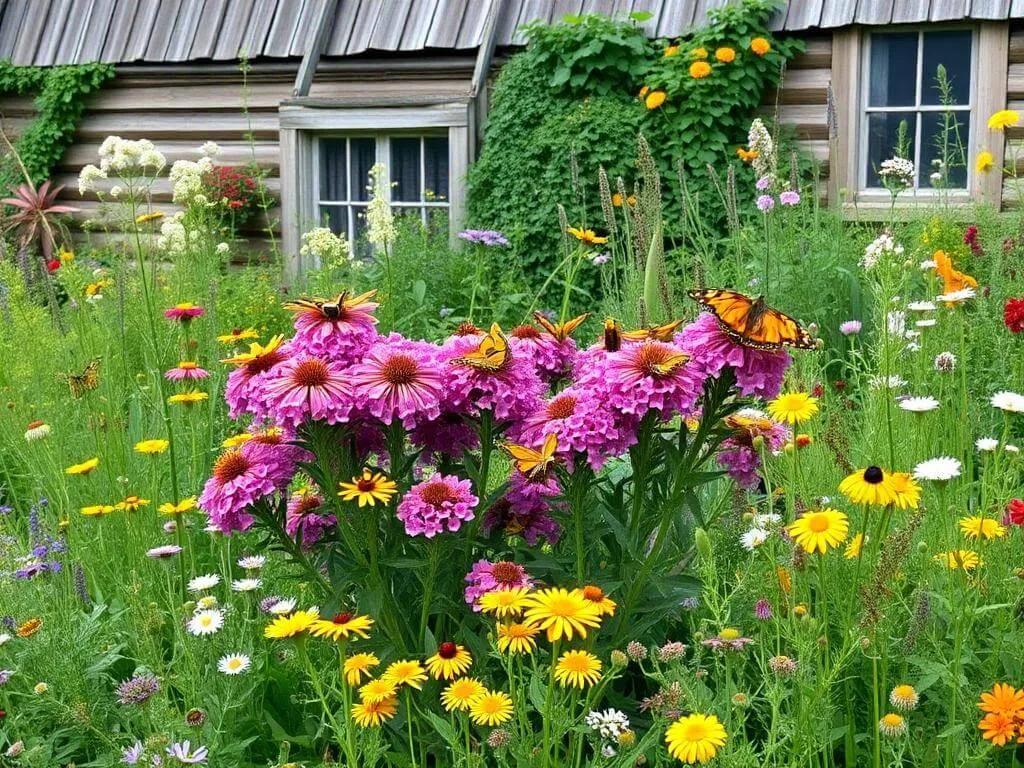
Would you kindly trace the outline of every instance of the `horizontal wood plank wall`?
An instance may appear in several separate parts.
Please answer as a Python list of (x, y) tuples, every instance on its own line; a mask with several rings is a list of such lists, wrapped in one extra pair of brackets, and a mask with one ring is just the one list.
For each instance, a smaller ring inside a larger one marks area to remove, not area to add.
[[(1024, 24), (1012, 23), (1009, 39), (1009, 62), (1007, 80), (1007, 108), (1024, 113)], [(1019, 182), (1024, 186), (1024, 125), (1008, 130), (1004, 167), (1009, 168), (1015, 165), (1015, 172), (1020, 177)], [(1018, 181), (1007, 175), (1003, 183), (1003, 208), (1018, 207)], [(983, 115), (984, 120), (989, 116)]]
[[(297, 62), (288, 66), (276, 65), (261, 72), (258, 65), (250, 72), (244, 103), (241, 74), (230, 68), (196, 64), (181, 64), (139, 69), (125, 67), (90, 102), (74, 143), (55, 167), (54, 180), (66, 186), (61, 198), (81, 210), (72, 216), (79, 222), (103, 218), (104, 205), (94, 193), (79, 196), (77, 178), (82, 166), (98, 162), (97, 149), (105, 137), (113, 134), (128, 139), (149, 138), (166, 155), (168, 164), (154, 186), (154, 209), (170, 215), (175, 212), (167, 173), (173, 161), (199, 158), (198, 148), (204, 141), (215, 140), (223, 150), (218, 162), (241, 165), (253, 159), (270, 174), (266, 186), (275, 198), (280, 194), (279, 104), (291, 96)], [(806, 50), (789, 64), (781, 90), (766, 95), (764, 111), (792, 130), (799, 148), (820, 163), (822, 183), (828, 176), (828, 133), (826, 105), (832, 53), (831, 35), (821, 34), (806, 37)], [(385, 63), (377, 73), (346, 71), (326, 65), (316, 76), (309, 96), (367, 101), (413, 95), (440, 99), (464, 97), (468, 91), (473, 61), (464, 66), (457, 61), (424, 59), (416, 69), (398, 68), (391, 72)], [(0, 99), (0, 109), (6, 129), (15, 134), (31, 121), (34, 112), (31, 98)], [(251, 243), (261, 243), (265, 220), (257, 216), (241, 235)], [(1024, 40), (1019, 40), (1019, 55), (1024, 63)], [(281, 219), (278, 207), (269, 214), (274, 221)], [(115, 182), (101, 184), (107, 191)], [(248, 105), (249, 115), (243, 114), (243, 104)]]

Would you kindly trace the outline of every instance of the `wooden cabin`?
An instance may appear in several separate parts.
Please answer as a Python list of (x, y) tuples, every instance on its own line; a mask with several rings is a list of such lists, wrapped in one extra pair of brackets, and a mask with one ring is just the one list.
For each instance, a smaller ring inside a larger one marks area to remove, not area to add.
[[(366, 172), (375, 161), (384, 163), (396, 185), (392, 203), (428, 218), (435, 209), (446, 209), (454, 232), (463, 216), (465, 172), (478, 151), (487, 111), (488, 85), (505, 58), (524, 42), (517, 29), (530, 20), (558, 21), (565, 14), (651, 12), (643, 26), (651, 36), (669, 38), (702, 23), (708, 10), (730, 0), (1, 0), (0, 5), (0, 57), (19, 65), (51, 66), (96, 61), (115, 63), (117, 76), (92, 99), (74, 142), (53, 173), (86, 219), (97, 214), (98, 200), (78, 197), (76, 178), (81, 166), (96, 160), (97, 147), (108, 134), (154, 140), (170, 161), (197, 157), (196, 148), (211, 138), (223, 147), (222, 163), (255, 161), (271, 170), (270, 191), (281, 200), (279, 216), (284, 250), (297, 270), (300, 233), (321, 220), (352, 235), (366, 201)], [(768, 100), (824, 169), (827, 200), (863, 217), (888, 206), (874, 168), (891, 153), (896, 125), (904, 119), (913, 130), (917, 189), (902, 198), (906, 205), (935, 195), (929, 180), (933, 151), (929, 140), (942, 109), (930, 85), (938, 62), (948, 70), (969, 156), (966, 169), (954, 175), (951, 198), (1003, 204), (1013, 196), (998, 171), (1005, 156), (1004, 135), (987, 129), (987, 116), (1001, 108), (1024, 108), (1024, 0), (789, 0), (773, 18), (773, 30), (806, 39), (806, 51), (789, 66), (781, 92)], [(0, 113), (15, 126), (32, 118), (32, 99), (0, 96)], [(993, 153), (996, 172), (976, 173), (973, 159), (984, 149)], [(170, 184), (163, 178), (156, 184), (158, 205), (170, 212)], [(1007, 133), (1011, 142), (1021, 139), (1020, 129)]]

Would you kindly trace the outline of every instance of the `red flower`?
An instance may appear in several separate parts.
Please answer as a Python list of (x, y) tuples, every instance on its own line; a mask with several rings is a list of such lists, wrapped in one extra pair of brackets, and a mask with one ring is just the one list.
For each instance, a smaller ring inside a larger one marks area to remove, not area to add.
[(1004, 305), (1004, 322), (1007, 328), (1014, 334), (1021, 333), (1024, 329), (1024, 298), (1009, 298)]
[(812, 396), (816, 398), (820, 398), (824, 393), (824, 388), (822, 384), (818, 382), (814, 387), (812, 391)]
[(56, 271), (60, 268), (61, 264), (60, 259), (50, 259), (46, 265), (48, 272), (52, 273)]
[(969, 246), (974, 255), (979, 256), (983, 256), (984, 252), (978, 240), (978, 228), (974, 224), (966, 228), (963, 238), (963, 242)]
[(1006, 521), (1012, 525), (1024, 526), (1024, 500), (1018, 499), (1012, 499), (1007, 506), (1007, 512)]

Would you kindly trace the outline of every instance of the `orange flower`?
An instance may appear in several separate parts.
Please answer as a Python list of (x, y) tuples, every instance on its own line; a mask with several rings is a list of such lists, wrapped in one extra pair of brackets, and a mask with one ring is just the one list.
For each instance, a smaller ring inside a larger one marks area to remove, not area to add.
[(1001, 713), (989, 713), (978, 724), (978, 728), (982, 730), (982, 738), (1000, 747), (1013, 740), (1017, 731), (1016, 721), (1014, 717)]
[(680, 51), (680, 45), (670, 45), (664, 49), (664, 56), (665, 58), (677, 56)]
[(944, 293), (948, 294), (966, 288), (977, 288), (978, 284), (977, 280), (971, 276), (956, 270), (950, 257), (944, 251), (940, 250), (935, 252), (933, 257), (936, 264), (935, 273), (942, 278), (944, 285)]
[(771, 50), (771, 46), (768, 40), (762, 37), (758, 37), (751, 39), (750, 48), (752, 52), (759, 56), (764, 56)]
[(1024, 691), (1019, 691), (1007, 684), (998, 682), (993, 685), (992, 692), (982, 692), (977, 706), (986, 713), (1005, 714), (1012, 717), (1024, 712)]
[(715, 58), (722, 63), (730, 63), (734, 61), (736, 57), (736, 51), (730, 47), (720, 47), (715, 52)]
[(711, 73), (711, 66), (706, 61), (700, 60), (692, 63), (689, 68), (689, 73), (692, 78), (697, 79), (702, 79), (708, 77)]
[(708, 56), (708, 51), (703, 47), (699, 47), (694, 49), (690, 52), (690, 56), (695, 59), (700, 60), (706, 59)]
[(780, 566), (777, 570), (777, 574), (781, 590), (786, 594), (790, 594), (792, 587), (792, 580), (789, 571), (785, 568)]
[(640, 89), (638, 97), (641, 99), (645, 98), (648, 93), (650, 89), (649, 87), (645, 85)]
[(662, 90), (653, 90), (645, 97), (645, 105), (648, 110), (654, 110), (661, 106), (666, 101), (666, 93)]
[(743, 147), (738, 147), (736, 151), (737, 155), (743, 163), (748, 163), (759, 157), (759, 152), (753, 149), (749, 150)]

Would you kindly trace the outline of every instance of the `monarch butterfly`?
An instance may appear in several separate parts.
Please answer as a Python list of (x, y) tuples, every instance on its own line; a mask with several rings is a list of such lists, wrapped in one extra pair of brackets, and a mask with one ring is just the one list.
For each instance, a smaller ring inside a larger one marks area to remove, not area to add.
[(793, 318), (768, 306), (761, 297), (754, 299), (732, 290), (703, 289), (689, 291), (688, 295), (705, 309), (713, 313), (723, 331), (738, 343), (751, 348), (771, 351), (780, 349), (785, 346), (803, 349), (813, 349), (817, 345), (808, 332)]
[(768, 434), (775, 425), (771, 420), (763, 416), (737, 413), (728, 416), (723, 420), (726, 426), (734, 432), (735, 438), (747, 445), (752, 444), (753, 438), (759, 435)]
[(630, 331), (626, 331), (621, 333), (622, 338), (632, 341), (652, 340), (664, 342), (670, 341), (677, 330), (682, 324), (684, 320), (679, 320), (656, 326), (651, 326), (647, 328)]
[(460, 357), (454, 358), (451, 362), (490, 372), (495, 372), (504, 368), (511, 358), (508, 341), (498, 324), (494, 323), (491, 327), (490, 331), (481, 341), (477, 349)]
[(372, 290), (350, 299), (347, 291), (340, 292), (334, 300), (330, 300), (318, 298), (300, 299), (283, 303), (285, 309), (296, 312), (303, 312), (321, 316), (330, 320), (337, 320), (347, 311), (370, 300), (376, 294), (376, 290)]
[(609, 352), (615, 352), (619, 350), (621, 346), (621, 330), (617, 322), (614, 318), (609, 317), (604, 320), (603, 338), (605, 350)]
[(80, 374), (67, 373), (62, 376), (67, 383), (72, 396), (77, 399), (83, 396), (86, 392), (94, 390), (98, 387), (100, 382), (99, 373), (101, 358), (93, 358), (86, 366)]
[(513, 461), (519, 472), (531, 479), (535, 479), (543, 475), (554, 462), (557, 448), (557, 436), (553, 433), (547, 435), (543, 445), (539, 451), (528, 447), (509, 443), (502, 443), (501, 447)]
[(584, 322), (589, 318), (590, 313), (586, 313), (565, 322), (555, 324), (550, 321), (540, 312), (534, 312), (533, 315), (537, 322), (553, 337), (560, 342), (564, 341)]

